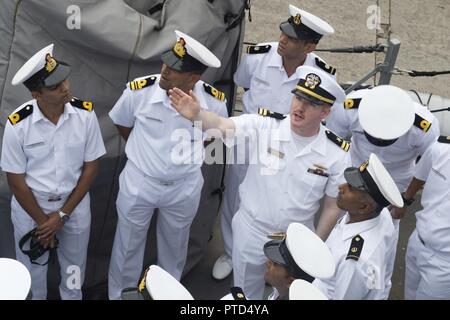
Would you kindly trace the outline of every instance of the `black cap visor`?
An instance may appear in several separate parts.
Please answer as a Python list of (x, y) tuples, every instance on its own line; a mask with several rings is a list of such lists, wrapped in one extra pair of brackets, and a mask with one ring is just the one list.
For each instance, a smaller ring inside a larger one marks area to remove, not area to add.
[(264, 253), (269, 260), (285, 267), (288, 267), (288, 265), (284, 259), (280, 251), (280, 247), (284, 240), (273, 240), (266, 243), (265, 244), (263, 249)]
[(302, 37), (296, 33), (294, 27), (287, 21), (280, 23), (280, 29), (283, 33), (292, 38), (297, 39), (304, 40), (308, 40), (307, 38), (303, 37)]
[(168, 50), (161, 55), (162, 62), (172, 69), (181, 72), (204, 72), (208, 67), (197, 60), (186, 54), (183, 58), (178, 57), (172, 50)]
[(50, 87), (55, 85), (67, 79), (70, 74), (71, 70), (70, 66), (67, 64), (63, 62), (59, 62), (57, 67), (56, 68), (48, 77), (43, 80), (43, 85), (46, 87)]
[(357, 189), (365, 192), (369, 192), (369, 189), (362, 177), (359, 169), (354, 167), (350, 167), (344, 170), (344, 177), (348, 184)]
[(279, 27), (281, 31), (290, 37), (296, 39), (305, 40), (309, 40), (317, 43), (322, 37), (322, 35), (316, 32), (310, 28), (303, 24), (297, 26), (293, 24), (293, 17), (291, 17), (286, 21), (281, 23)]

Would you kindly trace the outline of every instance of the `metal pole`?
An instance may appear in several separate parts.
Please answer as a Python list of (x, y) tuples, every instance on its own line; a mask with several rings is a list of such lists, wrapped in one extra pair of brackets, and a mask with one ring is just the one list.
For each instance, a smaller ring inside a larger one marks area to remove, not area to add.
[(382, 66), (381, 65), (377, 65), (377, 66), (359, 80), (353, 84), (348, 88), (345, 91), (346, 94), (348, 94), (360, 85), (362, 84), (373, 76), (378, 72), (380, 71)]
[(378, 85), (386, 85), (390, 83), (392, 72), (394, 68), (400, 47), (401, 42), (397, 39), (390, 39), (388, 47), (388, 51), (387, 51), (384, 63), (380, 65), (381, 69), (380, 74), (380, 79), (378, 83)]

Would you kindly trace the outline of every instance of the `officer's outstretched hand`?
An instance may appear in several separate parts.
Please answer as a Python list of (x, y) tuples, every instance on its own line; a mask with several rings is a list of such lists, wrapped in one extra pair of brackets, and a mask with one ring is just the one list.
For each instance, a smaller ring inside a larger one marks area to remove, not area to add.
[(63, 227), (63, 224), (59, 215), (58, 212), (53, 212), (49, 214), (48, 215), (48, 220), (44, 223), (38, 226), (37, 228), (36, 235), (38, 235), (39, 239), (45, 239), (49, 240), (55, 233)]
[(200, 112), (201, 108), (197, 98), (195, 94), (192, 90), (189, 91), (189, 95), (177, 88), (169, 89), (169, 98), (172, 106), (183, 116), (191, 121), (195, 121), (197, 117)]

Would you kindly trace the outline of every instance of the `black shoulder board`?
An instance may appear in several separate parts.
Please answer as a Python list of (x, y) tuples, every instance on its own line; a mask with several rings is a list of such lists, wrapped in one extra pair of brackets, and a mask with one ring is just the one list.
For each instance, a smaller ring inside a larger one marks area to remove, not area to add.
[(420, 129), (425, 132), (428, 132), (432, 124), (432, 123), (421, 117), (420, 115), (416, 114), (415, 116), (414, 125)]
[(247, 300), (243, 291), (240, 287), (233, 287), (229, 289), (235, 301), (236, 300)]
[(130, 90), (135, 91), (135, 90), (139, 90), (146, 87), (150, 86), (154, 84), (156, 80), (156, 76), (150, 76), (144, 78), (136, 79), (130, 82), (129, 85)]
[(316, 57), (315, 60), (317, 66), (321, 69), (332, 75), (335, 75), (336, 73), (336, 68), (331, 66), (327, 64), (322, 60), (320, 58)]
[(70, 102), (70, 103), (73, 107), (77, 108), (91, 112), (93, 109), (93, 102), (83, 101), (76, 98), (72, 98), (72, 99)]
[(450, 143), (450, 136), (441, 136), (438, 138), (438, 142), (445, 143)]
[(252, 46), (248, 46), (246, 52), (248, 54), (260, 54), (269, 52), (271, 48), (271, 45), (256, 45)]
[(345, 100), (344, 105), (344, 109), (358, 109), (361, 101), (363, 99), (359, 98), (355, 98), (353, 99), (349, 98)]
[(361, 254), (364, 241), (364, 240), (360, 235), (356, 235), (356, 236), (352, 238), (352, 240), (350, 248), (348, 253), (346, 257), (346, 260), (351, 259), (357, 261), (358, 261)]
[(350, 148), (350, 142), (343, 139), (331, 131), (330, 130), (326, 130), (325, 132), (328, 138), (329, 139), (338, 146), (345, 151), (348, 152)]
[(215, 98), (221, 101), (224, 101), (225, 99), (225, 93), (217, 89), (206, 83), (203, 83), (204, 89), (207, 93), (211, 95)]
[(11, 124), (14, 125), (16, 124), (27, 117), (32, 114), (33, 110), (33, 105), (30, 104), (25, 106), (15, 113), (12, 114), (8, 116), (8, 118)]
[(258, 114), (262, 116), (266, 116), (274, 118), (280, 120), (282, 120), (286, 118), (286, 116), (280, 113), (274, 112), (264, 108), (258, 108)]

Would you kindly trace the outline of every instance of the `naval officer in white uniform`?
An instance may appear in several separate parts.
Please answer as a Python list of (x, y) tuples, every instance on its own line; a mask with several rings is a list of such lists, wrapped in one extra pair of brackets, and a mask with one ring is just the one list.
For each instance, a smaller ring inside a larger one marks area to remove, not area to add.
[[(416, 212), (416, 227), (409, 239), (406, 254), (405, 287), (405, 299), (416, 299), (420, 300), (431, 299), (439, 299), (446, 300), (450, 299), (450, 175), (450, 136), (440, 136), (436, 142), (431, 145), (423, 155), (416, 168), (413, 179), (404, 194), (405, 198), (410, 201), (414, 201), (414, 195), (424, 186), (421, 198), (422, 210)], [(397, 209), (402, 217), (406, 208)]]
[[(336, 68), (330, 66), (313, 52), (322, 37), (332, 35), (334, 31), (333, 27), (320, 18), (293, 5), (289, 5), (290, 18), (280, 24), (281, 35), (278, 42), (261, 44), (247, 48), (247, 53), (241, 61), (234, 75), (234, 81), (238, 86), (243, 87), (246, 91), (243, 95), (243, 114), (256, 114), (259, 108), (264, 108), (283, 114), (289, 113), (292, 96), (291, 91), (298, 82), (300, 72), (298, 66), (309, 66), (319, 68), (335, 78)], [(238, 189), (244, 178), (247, 170), (247, 164), (237, 163), (249, 158), (245, 154), (237, 156), (237, 147), (230, 150), (232, 157), (230, 157), (232, 163), (228, 164), (224, 180), (225, 190), (220, 212), (221, 229), (225, 252), (218, 259), (213, 268), (212, 274), (215, 279), (220, 280), (225, 278), (232, 272), (232, 263), (231, 259), (232, 243), (231, 221), (239, 206), (239, 200)]]
[(112, 253), (109, 272), (109, 299), (119, 299), (121, 292), (124, 288), (135, 286), (141, 273), (148, 228), (155, 209), (159, 209), (157, 224), (157, 264), (179, 281), (186, 261), (190, 227), (198, 208), (203, 182), (201, 171), (204, 150), (203, 141), (206, 137), (202, 132), (193, 126), (191, 122), (180, 115), (170, 106), (167, 91), (176, 86), (187, 92), (194, 91), (206, 109), (222, 116), (227, 116), (225, 97), (223, 93), (200, 80), (202, 73), (209, 67), (218, 68), (221, 64), (217, 57), (204, 46), (193, 38), (176, 30), (177, 41), (173, 48), (163, 53), (161, 74), (152, 75), (134, 80), (128, 84), (122, 95), (109, 114), (122, 137), (127, 141), (125, 149), (128, 160), (119, 178), (119, 192), (117, 200), (118, 223)]
[(337, 201), (338, 206), (347, 212), (335, 227), (326, 241), (334, 257), (336, 265), (335, 275), (328, 279), (317, 279), (313, 282), (330, 300), (379, 300), (388, 298), (391, 285), (391, 274), (389, 268), (393, 263), (396, 241), (396, 233), (390, 213), (386, 207), (390, 204), (399, 207), (403, 207), (403, 199), (395, 183), (389, 173), (375, 154), (371, 154), (368, 161), (361, 164), (358, 168), (352, 167), (345, 170), (346, 183), (340, 186)]
[(251, 163), (244, 180), (239, 189), (241, 201), (240, 208), (232, 220), (234, 285), (240, 287), (250, 299), (262, 299), (264, 288), (264, 278), (266, 258), (263, 251), (266, 235), (276, 231), (286, 231), (290, 222), (299, 222), (314, 230), (314, 217), (320, 206), (320, 200), (324, 197), (324, 207), (316, 229), (321, 231), (321, 237), (326, 238), (335, 224), (341, 211), (335, 204), (339, 185), (344, 182), (343, 172), (350, 164), (349, 150), (350, 145), (325, 127), (321, 123), (328, 115), (333, 104), (343, 102), (345, 95), (341, 87), (325, 72), (317, 68), (300, 66), (299, 81), (293, 92), (290, 115), (286, 116), (262, 108), (259, 115), (244, 115), (227, 119), (201, 109), (195, 94), (188, 95), (177, 89), (170, 90), (171, 101), (175, 108), (188, 119), (202, 122), (202, 130), (218, 128), (219, 134), (229, 134), (226, 140), (233, 136), (252, 135), (250, 159)]
[[(8, 183), (13, 194), (11, 205), (11, 216), (14, 227), (17, 259), (25, 265), (31, 274), (33, 299), (47, 299), (47, 266), (43, 265), (48, 257), (48, 253), (33, 261), (19, 249), (19, 243), (22, 237), (37, 227), (36, 236), (40, 237), (41, 244), (46, 247), (53, 245), (55, 237), (59, 240), (58, 255), (61, 273), (60, 295), (62, 299), (82, 299), (81, 289), (84, 279), (91, 220), (89, 189), (96, 175), (98, 167), (98, 158), (106, 153), (97, 119), (91, 102), (83, 101), (72, 97), (68, 78), (71, 69), (66, 63), (56, 60), (53, 56), (53, 43), (38, 52), (21, 67), (12, 80), (13, 85), (24, 84), (30, 91), (33, 98), (15, 110), (9, 117), (5, 128), (0, 166), (7, 175)], [(73, 273), (74, 267), (78, 268), (80, 277), (75, 286), (69, 278)]]

